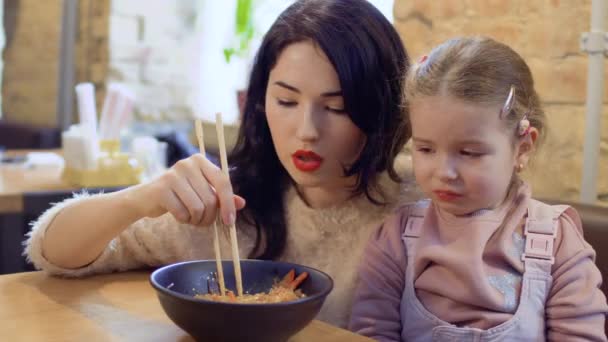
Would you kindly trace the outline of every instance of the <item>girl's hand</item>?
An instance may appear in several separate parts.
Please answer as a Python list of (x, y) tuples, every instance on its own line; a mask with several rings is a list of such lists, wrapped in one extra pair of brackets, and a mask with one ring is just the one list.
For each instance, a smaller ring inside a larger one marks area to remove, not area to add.
[(147, 183), (136, 186), (131, 189), (130, 199), (142, 217), (157, 217), (169, 212), (180, 222), (195, 225), (208, 225), (215, 221), (219, 206), (222, 220), (226, 225), (234, 223), (237, 209), (242, 209), (245, 205), (245, 200), (241, 197), (234, 194), (228, 177), (216, 166), (201, 154), (197, 153), (189, 158), (181, 160), (159, 177)]

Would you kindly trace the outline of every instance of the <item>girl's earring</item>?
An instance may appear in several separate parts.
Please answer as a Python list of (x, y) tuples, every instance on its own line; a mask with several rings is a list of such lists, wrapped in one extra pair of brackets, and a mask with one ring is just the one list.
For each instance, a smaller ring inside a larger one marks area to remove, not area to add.
[(518, 132), (519, 136), (524, 136), (528, 134), (531, 128), (529, 120), (527, 118), (527, 114), (521, 119), (523, 120), (520, 120), (518, 128)]
[(523, 163), (521, 163), (516, 166), (516, 171), (519, 172), (523, 171), (524, 167)]

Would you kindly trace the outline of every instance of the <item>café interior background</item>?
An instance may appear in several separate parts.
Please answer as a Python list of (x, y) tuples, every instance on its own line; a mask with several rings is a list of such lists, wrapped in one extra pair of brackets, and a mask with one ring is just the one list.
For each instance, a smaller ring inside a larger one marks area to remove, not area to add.
[[(2, 120), (31, 125), (64, 128), (75, 121), (76, 105), (65, 102), (65, 95), (78, 82), (91, 82), (95, 85), (97, 109), (100, 113), (108, 82), (123, 82), (137, 93), (137, 104), (131, 134), (164, 130), (191, 130), (193, 117), (211, 118), (215, 111), (221, 110), (231, 123), (238, 124), (237, 91), (245, 86), (247, 71), (257, 43), (276, 15), (292, 1), (282, 0), (257, 0), (255, 12), (255, 35), (244, 51), (227, 61), (224, 50), (240, 43), (234, 35), (234, 10), (236, 1), (176, 0), (65, 0), (3, 0), (2, 67)], [(426, 53), (435, 45), (452, 36), (478, 34), (488, 35), (508, 44), (524, 56), (531, 68), (549, 119), (549, 136), (533, 166), (524, 176), (532, 180), (536, 197), (575, 200), (579, 197), (582, 173), (588, 56), (580, 48), (580, 35), (590, 29), (591, 0), (396, 0), (376, 2), (397, 28), (413, 60)], [(608, 87), (604, 89), (597, 191), (599, 203), (608, 203)], [(73, 76), (66, 87), (66, 70)], [(66, 19), (73, 29), (66, 31)], [(608, 66), (603, 79), (608, 79)]]

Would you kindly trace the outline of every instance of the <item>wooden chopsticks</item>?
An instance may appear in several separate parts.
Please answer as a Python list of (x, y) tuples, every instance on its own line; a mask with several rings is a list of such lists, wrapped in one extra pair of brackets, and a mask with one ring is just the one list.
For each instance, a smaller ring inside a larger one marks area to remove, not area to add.
[[(235, 277), (238, 297), (243, 295), (242, 279), (237, 237), (235, 223), (233, 222), (230, 226), (230, 234)], [(229, 173), (227, 159), (227, 155), (224, 136), (224, 128), (221, 113), (217, 112), (216, 115), (216, 127), (220, 152), (221, 168), (225, 175), (229, 177)]]
[[(217, 226), (217, 217), (213, 224), (214, 236), (213, 242), (215, 254), (216, 264), (219, 280), (219, 284), (221, 295), (225, 295), (225, 284), (222, 264), (220, 247), (219, 242), (219, 238)], [(203, 135), (202, 123), (198, 118), (195, 122), (195, 130), (199, 146), (200, 152), (205, 158), (205, 151)]]
[[(238, 297), (243, 295), (242, 278), (237, 236), (235, 224), (233, 222), (229, 227), (234, 270)], [(221, 113), (216, 113), (216, 126), (219, 148), (220, 152), (221, 168), (225, 175), (229, 176), (226, 147), (225, 143), (223, 123)], [(219, 238), (216, 221), (214, 223), (214, 245), (216, 261), (218, 272), (221, 294), (225, 296), (225, 286), (219, 243)], [(204, 146), (202, 124), (200, 120), (195, 120), (195, 129), (201, 153), (204, 155), (205, 151)]]

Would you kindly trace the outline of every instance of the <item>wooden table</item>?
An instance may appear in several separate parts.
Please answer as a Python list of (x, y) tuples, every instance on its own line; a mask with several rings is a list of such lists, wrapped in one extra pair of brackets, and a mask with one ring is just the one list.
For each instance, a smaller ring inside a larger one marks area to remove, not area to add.
[[(62, 279), (48, 276), (41, 272), (29, 272), (0, 276), (0, 334), (5, 341), (175, 341), (185, 342), (194, 340), (190, 336), (174, 324), (165, 314), (161, 307), (154, 290), (148, 282), (149, 272), (130, 272), (98, 276), (82, 279)], [(371, 340), (318, 321), (313, 321), (310, 325), (292, 338), (291, 342), (313, 341), (318, 342), (362, 342)]]
[[(0, 274), (22, 271), (28, 268), (21, 255), (22, 251), (21, 243), (24, 239), (24, 234), (29, 230), (28, 223), (41, 213), (42, 209), (30, 210), (38, 206), (48, 208), (48, 201), (56, 201), (64, 197), (68, 197), (75, 188), (64, 182), (61, 178), (62, 168), (57, 166), (40, 166), (27, 168), (22, 161), (13, 163), (0, 163)], [(13, 157), (24, 156), (32, 150), (9, 150), (4, 152), (4, 156)], [(45, 202), (45, 196), (49, 198), (46, 206), (36, 204)], [(36, 151), (39, 152), (59, 152), (56, 150)], [(47, 196), (47, 192), (59, 195), (55, 196)], [(33, 195), (37, 197), (28, 201)]]
[[(63, 170), (61, 166), (43, 166), (27, 167), (22, 163), (0, 163), (0, 274), (31, 270), (22, 255), (24, 235), (29, 231), (29, 223), (34, 220), (54, 203), (59, 202), (72, 196), (72, 192), (80, 192), (82, 188), (66, 183), (61, 177)], [(4, 152), (4, 155), (9, 157), (24, 156), (29, 152), (50, 152), (61, 153), (60, 150), (9, 150)], [(118, 190), (118, 187), (89, 188), (88, 190), (91, 194), (101, 191), (108, 192)]]
[[(23, 209), (23, 194), (28, 192), (54, 190), (63, 190), (68, 191), (75, 190), (75, 187), (64, 182), (61, 178), (62, 168), (57, 166), (39, 166), (32, 168), (25, 168), (22, 163), (6, 164), (4, 163), (0, 165), (0, 214), (11, 213), (20, 213)], [(5, 156), (15, 156), (24, 155), (31, 151), (26, 150), (20, 151), (16, 150), (3, 152)]]

